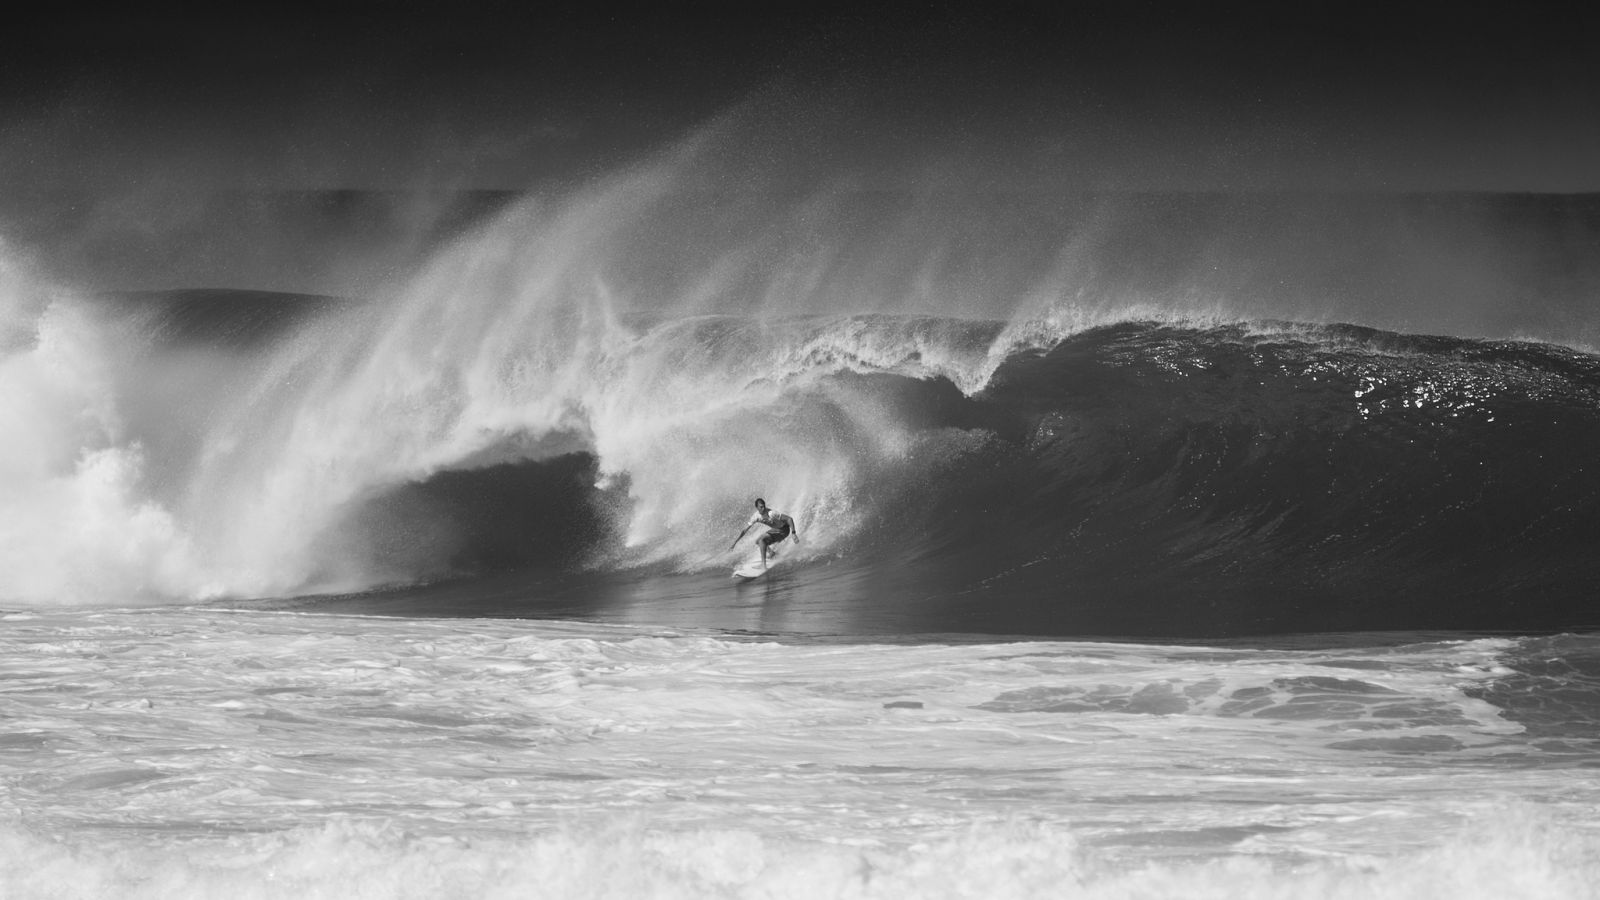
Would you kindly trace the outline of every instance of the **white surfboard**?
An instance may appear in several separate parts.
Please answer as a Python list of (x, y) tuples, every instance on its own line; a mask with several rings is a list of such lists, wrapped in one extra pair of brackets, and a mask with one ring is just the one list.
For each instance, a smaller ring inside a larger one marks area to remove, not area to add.
[(763, 567), (758, 557), (740, 566), (733, 571), (733, 577), (748, 580), (752, 580), (766, 575), (777, 563), (776, 558), (769, 559), (768, 565)]

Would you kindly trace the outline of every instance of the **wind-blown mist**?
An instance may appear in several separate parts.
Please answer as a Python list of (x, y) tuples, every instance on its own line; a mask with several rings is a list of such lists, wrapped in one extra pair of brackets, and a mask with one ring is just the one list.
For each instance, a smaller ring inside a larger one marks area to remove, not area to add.
[[(1230, 346), (1262, 327), (1309, 345), (1349, 343), (1350, 335), (1266, 326), (1215, 332), (1226, 323), (1347, 321), (1417, 332), (1600, 343), (1600, 319), (1589, 301), (1600, 278), (1593, 208), (1521, 198), (1166, 195), (1033, 195), (974, 189), (984, 179), (947, 173), (892, 192), (839, 175), (798, 187), (753, 163), (722, 126), (651, 162), (572, 191), (529, 197), (432, 253), (403, 286), (362, 303), (280, 295), (92, 295), (43, 286), (7, 262), (4, 305), (4, 428), (0, 599), (25, 603), (115, 603), (345, 591), (461, 574), (497, 559), (471, 509), (503, 508), (528, 539), (494, 536), (520, 564), (605, 569), (650, 565), (678, 572), (712, 568), (754, 495), (801, 520), (804, 559), (849, 560), (902, 534), (947, 546), (937, 523), (952, 514), (918, 507), (948, 477), (983, 469), (1028, 443), (1048, 414), (989, 389), (1030, 353), (1119, 322), (1170, 325)], [(1339, 408), (1355, 417), (1371, 372), (1333, 359), (1325, 371), (1351, 382)], [(1126, 348), (1109, 347), (1099, 369), (1059, 372), (1063, 387), (1088, 384)], [(989, 577), (1030, 561), (992, 558)], [(1145, 363), (1175, 352), (1157, 339)]]

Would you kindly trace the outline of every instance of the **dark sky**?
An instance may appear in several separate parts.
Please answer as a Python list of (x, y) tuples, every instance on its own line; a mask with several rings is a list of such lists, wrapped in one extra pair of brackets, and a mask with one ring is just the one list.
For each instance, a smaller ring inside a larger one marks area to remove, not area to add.
[(667, 10), (635, 15), (601, 3), (550, 13), (544, 4), (368, 3), (186, 13), (142, 4), (61, 5), (0, 38), (0, 177), (11, 186), (111, 189), (153, 179), (207, 186), (251, 188), (519, 188), (594, 174), (667, 145), (722, 115), (744, 120), (760, 137), (755, 155), (782, 172), (858, 174), (866, 184), (886, 185), (931, 169), (962, 172), (976, 184), (1014, 189), (1387, 190), (1600, 191), (1600, 65), (1594, 58), (1596, 19), (1513, 7), (1479, 18), (1372, 7), (1354, 15), (1335, 3), (1265, 17), (1219, 6), (1100, 5), (1116, 12), (995, 12), (991, 6), (930, 4), (867, 14), (819, 6), (752, 5), (749, 18)]

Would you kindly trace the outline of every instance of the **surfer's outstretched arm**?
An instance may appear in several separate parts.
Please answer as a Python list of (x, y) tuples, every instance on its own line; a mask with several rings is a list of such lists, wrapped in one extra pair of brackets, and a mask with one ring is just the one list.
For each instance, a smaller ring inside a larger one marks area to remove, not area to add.
[(730, 550), (737, 546), (738, 542), (743, 538), (751, 526), (747, 525), (741, 532), (730, 547)]

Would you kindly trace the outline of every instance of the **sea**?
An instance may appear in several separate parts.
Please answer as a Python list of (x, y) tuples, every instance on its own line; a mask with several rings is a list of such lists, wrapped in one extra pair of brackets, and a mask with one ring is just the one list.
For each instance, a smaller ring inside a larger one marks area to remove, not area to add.
[[(7, 197), (0, 250), (0, 896), (11, 898), (1600, 898), (1600, 213), (1597, 197), (1457, 194), (1029, 193), (929, 176), (900, 185), (759, 180), (700, 139), (612, 173), (545, 190), (427, 201), (374, 192), (211, 194), (160, 226), (129, 230), (130, 208), (44, 194)], [(747, 583), (729, 576), (755, 549), (733, 541), (758, 496), (799, 524), (768, 576)]]

